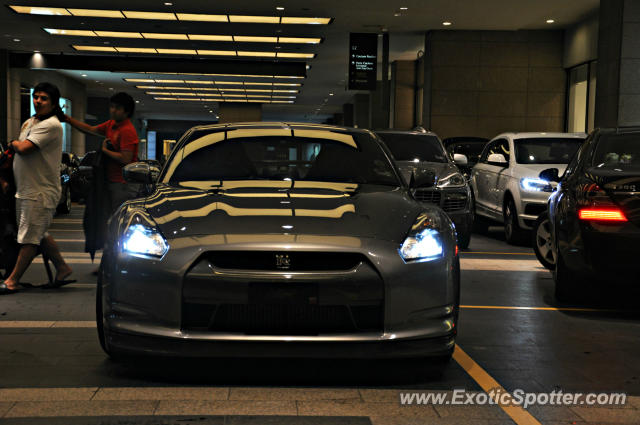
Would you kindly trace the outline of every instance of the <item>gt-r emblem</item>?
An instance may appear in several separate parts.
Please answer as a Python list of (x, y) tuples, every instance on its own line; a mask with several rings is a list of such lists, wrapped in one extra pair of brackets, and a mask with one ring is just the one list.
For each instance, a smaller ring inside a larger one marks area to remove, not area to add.
[(289, 270), (291, 266), (291, 262), (290, 258), (288, 254), (277, 254), (275, 255), (276, 263), (276, 268), (280, 269)]

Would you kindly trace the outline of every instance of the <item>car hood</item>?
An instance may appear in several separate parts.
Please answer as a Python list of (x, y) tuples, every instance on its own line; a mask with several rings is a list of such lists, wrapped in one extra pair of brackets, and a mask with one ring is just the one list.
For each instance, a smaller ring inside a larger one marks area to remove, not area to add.
[(396, 161), (399, 170), (407, 182), (410, 182), (412, 173), (416, 175), (423, 174), (433, 174), (433, 185), (436, 185), (439, 180), (451, 174), (459, 171), (456, 165), (451, 163), (424, 162), (402, 161)]
[(373, 238), (401, 243), (418, 214), (425, 209), (408, 195), (405, 189), (396, 187), (334, 183), (300, 182), (293, 183), (284, 181), (270, 182), (266, 181), (238, 182), (224, 182), (223, 188), (209, 190), (202, 188), (165, 186), (161, 185), (145, 200), (145, 209), (158, 226), (166, 238), (219, 234), (285, 234), (330, 235)]

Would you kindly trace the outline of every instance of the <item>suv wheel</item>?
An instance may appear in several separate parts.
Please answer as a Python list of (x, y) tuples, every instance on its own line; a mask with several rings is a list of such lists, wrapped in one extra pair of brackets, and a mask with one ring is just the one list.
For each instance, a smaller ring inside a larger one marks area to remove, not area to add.
[(517, 210), (513, 199), (508, 198), (504, 207), (504, 228), (505, 238), (508, 243), (512, 245), (520, 245), (526, 240), (526, 231), (519, 226), (518, 219)]
[(544, 267), (550, 270), (555, 269), (556, 259), (551, 244), (551, 230), (549, 217), (547, 211), (538, 217), (533, 227), (532, 236), (533, 248), (537, 258)]

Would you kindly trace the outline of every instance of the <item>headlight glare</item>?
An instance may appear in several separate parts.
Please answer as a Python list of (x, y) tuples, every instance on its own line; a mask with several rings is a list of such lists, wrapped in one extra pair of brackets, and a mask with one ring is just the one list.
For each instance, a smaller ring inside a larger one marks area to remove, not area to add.
[(400, 252), (405, 261), (418, 260), (429, 261), (441, 257), (443, 252), (442, 242), (438, 231), (434, 229), (425, 229), (414, 236), (408, 236), (402, 245)]
[(153, 257), (162, 257), (168, 250), (167, 244), (163, 236), (156, 230), (140, 224), (131, 224), (125, 233), (122, 240), (122, 247), (124, 252), (134, 256)]
[(536, 178), (522, 178), (520, 181), (521, 188), (526, 191), (530, 191), (534, 192), (539, 191), (551, 192), (553, 189), (551, 185), (548, 181), (542, 179)]
[(442, 188), (443, 187), (463, 187), (466, 182), (464, 176), (460, 173), (456, 172), (445, 177), (439, 180), (437, 186)]

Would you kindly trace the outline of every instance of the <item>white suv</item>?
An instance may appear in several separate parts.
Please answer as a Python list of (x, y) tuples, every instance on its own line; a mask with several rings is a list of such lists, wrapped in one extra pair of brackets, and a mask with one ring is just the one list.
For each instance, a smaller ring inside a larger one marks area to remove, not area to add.
[[(488, 219), (504, 223), (506, 241), (511, 244), (524, 243), (526, 235), (525, 231), (531, 228), (538, 215), (546, 209), (548, 198), (556, 184), (539, 178), (539, 172), (549, 168), (557, 168), (561, 176), (572, 157), (587, 136), (582, 133), (504, 133), (496, 137), (486, 145), (477, 164), (472, 170), (470, 182), (474, 199), (476, 217)], [(487, 224), (486, 220), (476, 220), (478, 225)]]

